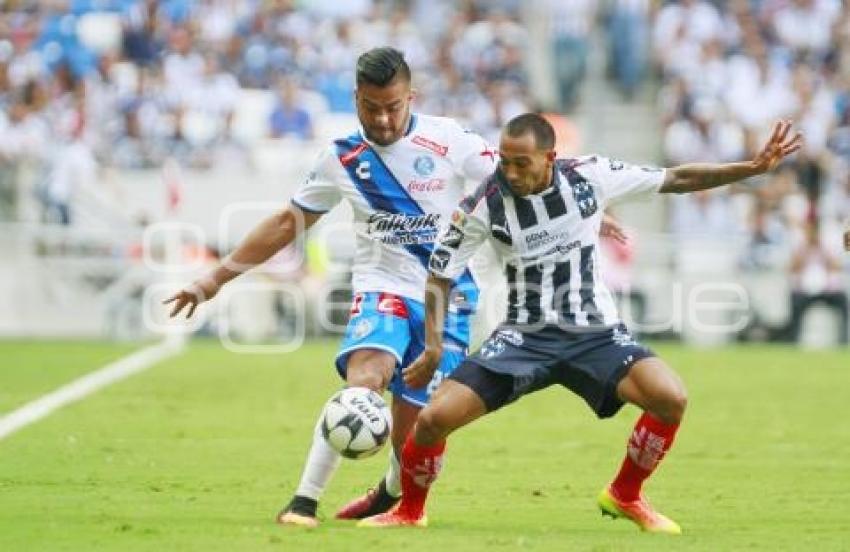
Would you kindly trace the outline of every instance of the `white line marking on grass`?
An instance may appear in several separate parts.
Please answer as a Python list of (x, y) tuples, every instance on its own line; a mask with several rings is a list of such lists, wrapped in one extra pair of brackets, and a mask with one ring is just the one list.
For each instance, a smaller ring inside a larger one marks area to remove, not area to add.
[(60, 408), (90, 395), (104, 387), (147, 369), (161, 361), (177, 354), (183, 350), (184, 340), (178, 336), (167, 338), (158, 344), (145, 348), (107, 365), (18, 408), (10, 413), (0, 418), (0, 440), (27, 426), (40, 420)]

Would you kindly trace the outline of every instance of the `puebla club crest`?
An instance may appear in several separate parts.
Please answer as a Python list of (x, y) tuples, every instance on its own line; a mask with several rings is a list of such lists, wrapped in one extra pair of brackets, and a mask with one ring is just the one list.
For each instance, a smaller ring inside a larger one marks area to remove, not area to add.
[(432, 157), (428, 155), (421, 155), (416, 158), (414, 162), (414, 169), (418, 175), (425, 177), (430, 176), (434, 171), (435, 167), (435, 163)]

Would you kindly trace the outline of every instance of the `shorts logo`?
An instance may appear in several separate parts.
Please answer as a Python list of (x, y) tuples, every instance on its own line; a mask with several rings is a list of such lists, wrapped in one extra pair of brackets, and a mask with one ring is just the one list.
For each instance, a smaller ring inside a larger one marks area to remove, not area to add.
[(615, 327), (613, 330), (612, 336), (613, 342), (622, 347), (633, 346), (637, 345), (637, 343), (632, 335), (628, 331), (624, 331), (619, 328)]
[(354, 295), (349, 315), (352, 317), (359, 315), (362, 311), (361, 308), (362, 302), (364, 298), (363, 294), (358, 293)]
[(377, 311), (382, 314), (389, 314), (400, 318), (407, 319), (409, 316), (406, 305), (401, 297), (387, 293), (381, 293), (378, 298), (377, 307)]
[(359, 321), (354, 327), (352, 333), (352, 337), (355, 339), (361, 339), (367, 335), (372, 331), (372, 324), (369, 319), (364, 318)]
[(423, 155), (417, 157), (414, 162), (414, 168), (417, 174), (423, 177), (430, 176), (434, 171), (435, 167), (435, 163), (432, 157), (428, 155)]
[(498, 338), (507, 342), (516, 347), (522, 346), (524, 339), (522, 333), (517, 330), (512, 328), (504, 329), (498, 331)]
[(426, 387), (426, 391), (429, 397), (434, 393), (441, 383), (445, 377), (445, 374), (439, 370), (437, 370), (431, 380)]
[(485, 342), (480, 351), (480, 356), (485, 359), (491, 359), (503, 353), (506, 347), (505, 342), (501, 340), (498, 336), (492, 337)]

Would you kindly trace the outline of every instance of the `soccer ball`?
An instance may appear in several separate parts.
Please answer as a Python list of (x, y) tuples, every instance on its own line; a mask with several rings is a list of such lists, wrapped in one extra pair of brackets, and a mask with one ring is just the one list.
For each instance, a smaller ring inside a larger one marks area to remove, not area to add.
[(380, 395), (366, 387), (351, 387), (339, 391), (326, 403), (322, 415), (321, 427), (323, 436), (330, 446), (346, 458), (357, 459), (372, 456), (380, 450), (389, 437), (391, 428), (391, 415), (386, 403)]

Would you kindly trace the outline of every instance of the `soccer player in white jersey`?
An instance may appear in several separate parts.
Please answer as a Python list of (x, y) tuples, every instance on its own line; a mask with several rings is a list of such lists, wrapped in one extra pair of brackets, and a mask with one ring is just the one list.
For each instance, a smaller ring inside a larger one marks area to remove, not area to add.
[[(392, 391), (392, 444), (399, 450), (420, 408), (426, 404), (431, 390), (462, 361), (470, 335), (469, 318), (476, 305), (479, 291), (469, 271), (464, 269), (451, 286), (452, 306), (446, 319), (442, 358), (429, 386), (413, 390), (405, 385), (399, 372), (424, 349), (423, 293), (430, 254), (441, 226), (463, 196), (466, 180), (479, 181), (494, 171), (496, 154), (480, 136), (465, 130), (451, 119), (411, 113), (410, 106), (413, 95), (410, 70), (401, 52), (391, 48), (375, 48), (361, 55), (357, 60), (355, 102), (360, 129), (330, 145), (294, 195), (289, 206), (260, 224), (218, 268), (169, 300), (174, 302), (172, 317), (188, 305), (190, 316), (199, 302), (212, 298), (226, 282), (270, 258), (344, 199), (354, 211), (356, 249), (352, 273), (353, 301), (347, 330), (334, 364), (348, 385), (366, 387), (381, 393), (388, 388)], [(339, 464), (341, 456), (327, 444), (317, 423), (302, 477), (294, 496), (276, 519), (283, 524), (317, 526), (317, 501)], [(347, 505), (336, 517), (357, 518), (385, 511), (396, 503), (400, 494), (398, 455), (391, 453), (389, 470), (376, 489)]]
[(426, 349), (402, 374), (409, 388), (428, 382), (442, 353), (440, 334), (450, 282), (484, 240), (490, 240), (502, 258), (510, 290), (507, 317), (478, 351), (466, 359), (438, 388), (427, 407), (420, 412), (414, 430), (402, 449), (402, 501), (394, 510), (362, 520), (362, 526), (426, 525), (424, 506), (429, 488), (439, 472), (446, 437), (453, 431), (527, 394), (554, 384), (563, 385), (582, 397), (601, 419), (612, 416), (627, 402), (644, 410), (631, 436), (622, 468), (597, 499), (604, 514), (631, 519), (645, 531), (680, 534), (678, 524), (654, 510), (641, 493), (642, 482), (652, 473), (673, 441), (686, 406), (686, 391), (679, 377), (649, 349), (636, 342), (620, 320), (610, 294), (600, 279), (598, 228), (605, 205), (619, 198), (650, 193), (684, 193), (713, 188), (766, 172), (801, 146), (801, 135), (789, 136), (790, 122), (778, 122), (764, 149), (752, 161), (726, 164), (690, 164), (667, 169), (631, 166), (597, 156), (556, 160), (553, 128), (537, 114), (524, 114), (508, 122), (500, 138), (500, 168), (460, 205), (431, 256), (426, 303)]

